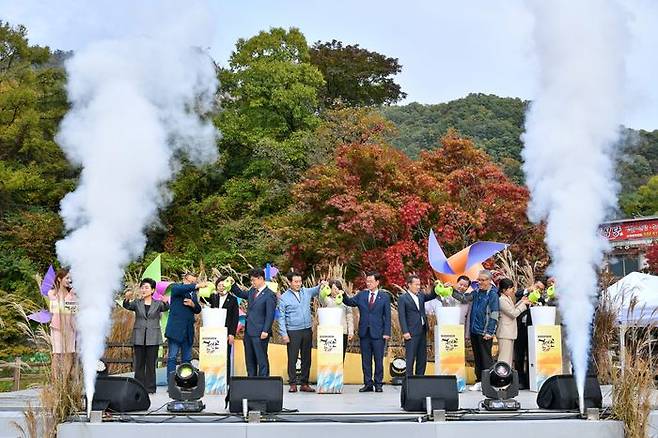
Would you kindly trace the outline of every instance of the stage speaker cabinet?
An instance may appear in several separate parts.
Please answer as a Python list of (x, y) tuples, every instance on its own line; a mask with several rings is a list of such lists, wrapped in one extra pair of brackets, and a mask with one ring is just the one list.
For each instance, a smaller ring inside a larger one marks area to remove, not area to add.
[(401, 392), (401, 406), (406, 411), (427, 411), (426, 398), (431, 396), (432, 404), (432, 409), (442, 409), (448, 411), (455, 411), (459, 409), (459, 399), (457, 385), (457, 377), (453, 375), (437, 375), (435, 376), (407, 376), (403, 382)]
[(283, 379), (280, 377), (239, 377), (235, 376), (230, 378), (229, 391), (229, 411), (232, 413), (243, 413), (242, 400), (247, 398), (248, 404), (248, 410), (252, 411), (269, 412), (281, 412), (283, 408)]
[[(554, 375), (545, 380), (537, 396), (537, 404), (539, 408), (555, 410), (574, 410), (579, 409), (579, 398), (576, 383), (573, 375)], [(602, 408), (602, 396), (599, 383), (595, 376), (587, 376), (585, 383), (584, 400), (585, 408)]]
[(98, 376), (96, 382), (94, 395), (92, 405), (92, 410), (104, 410), (108, 409), (117, 412), (125, 412), (144, 411), (148, 410), (151, 404), (149, 396), (143, 385), (135, 379), (130, 377), (108, 376)]

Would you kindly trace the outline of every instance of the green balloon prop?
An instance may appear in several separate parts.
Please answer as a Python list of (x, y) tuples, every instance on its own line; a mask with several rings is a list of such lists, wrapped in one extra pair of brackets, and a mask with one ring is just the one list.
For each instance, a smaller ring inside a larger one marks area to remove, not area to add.
[(554, 299), (555, 297), (555, 288), (553, 284), (552, 286), (548, 287), (547, 290), (547, 297), (550, 299)]
[(443, 298), (446, 298), (452, 295), (453, 289), (452, 291), (452, 287), (446, 286), (444, 286), (441, 282), (437, 282), (434, 288), (434, 290), (435, 294)]
[(528, 299), (531, 303), (536, 304), (538, 303), (541, 296), (540, 292), (536, 290), (534, 290), (528, 294)]
[(199, 297), (208, 298), (215, 290), (216, 289), (214, 284), (210, 283), (208, 283), (205, 287), (201, 288), (198, 289), (198, 295)]
[(331, 288), (327, 285), (323, 285), (320, 290), (320, 297), (324, 299), (324, 298), (328, 297), (331, 293)]

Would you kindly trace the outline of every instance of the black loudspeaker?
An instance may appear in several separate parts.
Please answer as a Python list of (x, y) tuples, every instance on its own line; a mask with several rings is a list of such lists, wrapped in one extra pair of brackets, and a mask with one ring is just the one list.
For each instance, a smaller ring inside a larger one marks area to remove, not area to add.
[[(538, 407), (543, 409), (564, 410), (574, 410), (579, 409), (579, 398), (576, 383), (573, 375), (556, 375), (548, 378), (541, 387), (537, 397), (537, 403)], [(587, 376), (585, 383), (584, 400), (585, 408), (602, 408), (602, 396), (599, 383), (595, 376)]]
[(281, 412), (283, 408), (283, 379), (280, 377), (231, 377), (229, 388), (229, 411), (232, 413), (242, 413), (243, 409), (242, 402), (243, 398), (248, 400), (248, 410), (255, 410), (263, 412)]
[(457, 378), (453, 375), (440, 375), (438, 376), (407, 376), (403, 382), (401, 392), (401, 406), (406, 411), (427, 411), (426, 398), (431, 396), (432, 404), (432, 409), (443, 409), (449, 411), (455, 411), (459, 409), (459, 400), (457, 386)]
[(117, 412), (145, 411), (149, 409), (151, 403), (147, 392), (143, 385), (135, 379), (130, 377), (108, 376), (98, 376), (96, 382), (94, 395), (92, 405), (92, 410), (104, 410), (108, 409)]

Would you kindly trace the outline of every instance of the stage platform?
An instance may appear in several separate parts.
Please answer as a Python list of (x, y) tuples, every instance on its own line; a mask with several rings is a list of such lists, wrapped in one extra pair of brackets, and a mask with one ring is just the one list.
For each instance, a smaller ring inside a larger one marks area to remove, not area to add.
[[(623, 438), (623, 424), (610, 420), (582, 420), (577, 413), (537, 410), (536, 393), (523, 390), (517, 398), (523, 408), (520, 412), (493, 415), (477, 409), (483, 397), (479, 392), (465, 392), (460, 395), (460, 412), (447, 413), (446, 421), (436, 422), (421, 413), (406, 413), (400, 407), (400, 386), (384, 385), (384, 393), (358, 393), (358, 386), (348, 385), (342, 394), (287, 393), (288, 386), (284, 386), (284, 414), (262, 416), (260, 423), (248, 423), (239, 415), (231, 415), (225, 410), (223, 396), (204, 396), (206, 409), (202, 414), (186, 415), (171, 415), (165, 410), (168, 399), (165, 388), (158, 388), (158, 393), (152, 396), (151, 409), (147, 412), (107, 416), (102, 423), (88, 423), (85, 418), (59, 425), (59, 438), (123, 438), (135, 436), (142, 438), (162, 438), (182, 434), (186, 436), (216, 436), (220, 434), (238, 438), (285, 436), (291, 438), (312, 436), (316, 438), (360, 438), (390, 436), (436, 437), (457, 436), (461, 437), (499, 435), (508, 438), (518, 437), (547, 438), (574, 436), (581, 438)], [(38, 407), (38, 390), (0, 394), (0, 437), (15, 437), (19, 435), (9, 420), (22, 422), (22, 411), (28, 403)], [(610, 405), (610, 387), (602, 387), (605, 407)], [(658, 437), (655, 428), (650, 435)], [(658, 414), (654, 418), (658, 424)]]

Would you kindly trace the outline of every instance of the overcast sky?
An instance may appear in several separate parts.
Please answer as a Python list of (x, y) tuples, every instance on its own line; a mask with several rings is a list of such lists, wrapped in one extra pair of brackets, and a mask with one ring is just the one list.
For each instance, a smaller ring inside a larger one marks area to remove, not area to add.
[[(441, 103), (476, 92), (532, 99), (536, 85), (537, 71), (532, 39), (533, 20), (522, 0), (502, 0), (426, 1), (372, 0), (364, 1), (268, 0), (248, 1), (219, 0), (211, 2), (209, 22), (215, 33), (209, 43), (212, 56), (223, 65), (227, 61), (238, 37), (246, 38), (271, 27), (299, 27), (309, 42), (336, 39), (398, 58), (404, 69), (397, 79), (408, 96), (405, 102)], [(140, 26), (140, 21), (164, 3), (155, 0), (108, 1), (54, 0), (48, 1), (0, 0), (0, 17), (7, 22), (26, 24), (32, 42), (66, 50), (80, 48), (92, 40), (120, 35)], [(651, 0), (624, 0), (630, 37), (627, 58), (627, 103), (623, 123), (630, 127), (651, 130), (658, 128), (658, 2)], [(181, 8), (189, 2), (181, 0)]]

